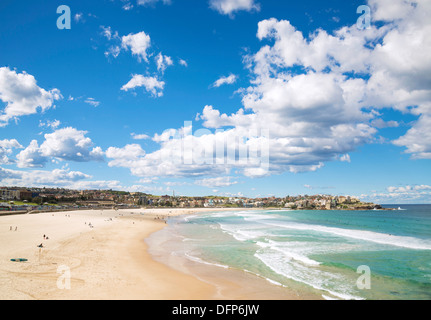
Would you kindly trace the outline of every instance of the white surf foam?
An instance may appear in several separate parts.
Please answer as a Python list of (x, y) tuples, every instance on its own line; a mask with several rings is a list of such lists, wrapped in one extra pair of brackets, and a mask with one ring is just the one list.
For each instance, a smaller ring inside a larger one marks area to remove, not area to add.
[(349, 238), (368, 241), (376, 243), (412, 249), (425, 250), (431, 250), (431, 241), (424, 240), (412, 237), (402, 236), (398, 236), (370, 231), (330, 227), (319, 225), (305, 224), (293, 222), (283, 223), (268, 223), (262, 222), (268, 225), (281, 228), (296, 230), (312, 231), (331, 234), (347, 238)]
[[(257, 253), (254, 255), (274, 272), (287, 278), (295, 281), (303, 283), (314, 288), (315, 289), (324, 291), (338, 298), (348, 300), (361, 300), (364, 298), (356, 296), (352, 291), (352, 288), (347, 285), (348, 281), (340, 276), (316, 269), (304, 266), (303, 264), (290, 261), (276, 253)], [(336, 292), (334, 288), (338, 288)]]
[(198, 257), (193, 256), (187, 253), (185, 253), (185, 255), (189, 260), (203, 264), (219, 267), (226, 269), (230, 268), (228, 267), (230, 266), (223, 265), (221, 264), (208, 262)]
[(237, 240), (242, 242), (245, 241), (254, 239), (268, 235), (266, 233), (261, 231), (261, 230), (251, 228), (247, 229), (242, 226), (234, 224), (230, 225), (222, 223), (219, 223), (221, 230), (229, 234), (235, 238)]
[(256, 244), (262, 248), (268, 248), (275, 251), (282, 253), (283, 255), (289, 259), (292, 259), (300, 262), (305, 265), (312, 266), (316, 266), (320, 265), (320, 263), (307, 257), (306, 255), (299, 253), (301, 252), (296, 251), (292, 248), (287, 248), (281, 243), (277, 243), (273, 241), (269, 240), (269, 241), (265, 243), (263, 242), (257, 242)]

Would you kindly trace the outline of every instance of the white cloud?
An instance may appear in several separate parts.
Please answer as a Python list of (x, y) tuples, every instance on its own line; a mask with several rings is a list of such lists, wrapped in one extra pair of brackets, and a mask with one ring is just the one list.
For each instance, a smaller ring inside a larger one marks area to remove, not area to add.
[(26, 148), (17, 155), (18, 163), (17, 161), (17, 166), (20, 168), (29, 168), (44, 167), (44, 166), (48, 160), (46, 156), (43, 155), (38, 143), (37, 140), (32, 140), (28, 147)]
[(99, 26), (102, 30), (101, 34), (110, 42), (114, 42), (104, 53), (107, 58), (111, 56), (117, 58), (121, 52), (122, 49), (126, 51), (131, 49), (132, 55), (137, 56), (139, 62), (144, 61), (148, 63), (148, 51), (151, 46), (151, 40), (150, 36), (143, 31), (133, 34), (133, 33), (120, 37), (117, 31), (113, 31), (111, 27)]
[(50, 134), (45, 134), (45, 140), (40, 147), (43, 155), (49, 157), (55, 157), (64, 160), (68, 160), (81, 162), (92, 161), (98, 161), (102, 160), (103, 153), (101, 151), (100, 147), (93, 147), (93, 143), (90, 138), (86, 137), (87, 131), (81, 131), (71, 127), (67, 127), (63, 129), (59, 129)]
[(431, 114), (421, 116), (411, 129), (409, 129), (405, 135), (393, 141), (394, 144), (401, 147), (406, 147), (405, 152), (412, 154), (412, 159), (431, 159)]
[[(397, 9), (390, 14), (382, 9), (389, 5), (388, 0), (372, 1), (385, 19), (395, 18), (361, 31), (355, 25), (343, 27), (330, 33), (320, 29), (306, 36), (288, 21), (271, 19), (261, 21), (258, 26), (257, 38), (266, 42), (258, 51), (245, 57), (252, 79), (248, 88), (241, 90), (243, 108), (229, 115), (208, 105), (197, 118), (208, 130), (198, 135), (184, 134), (186, 128), (168, 130), (154, 136), (153, 141), (160, 143), (160, 149), (140, 156), (132, 161), (115, 164), (130, 169), (132, 174), (138, 176), (169, 176), (184, 177), (227, 176), (233, 168), (248, 177), (256, 177), (287, 172), (294, 173), (319, 170), (328, 161), (350, 161), (349, 154), (361, 145), (375, 141), (378, 128), (399, 125), (393, 121), (383, 121), (377, 110), (390, 107), (403, 112), (411, 112), (420, 118), (405, 135), (394, 141), (396, 145), (402, 146), (416, 158), (429, 158), (430, 151), (431, 113), (431, 64), (427, 48), (431, 45), (427, 37), (431, 29), (428, 17), (431, 12), (431, 4), (427, 2), (404, 1), (417, 4), (406, 11)], [(245, 149), (263, 142), (269, 148), (269, 168), (252, 165), (246, 162), (258, 158), (252, 157), (232, 162), (235, 147)], [(219, 163), (204, 160), (213, 157), (214, 146), (225, 145), (225, 162)], [(197, 151), (190, 155), (184, 155), (184, 145), (191, 145)], [(124, 87), (133, 88), (143, 81), (136, 81)], [(270, 132), (266, 139), (258, 134), (265, 130)]]
[(166, 56), (161, 53), (159, 53), (155, 58), (157, 65), (157, 69), (162, 73), (165, 71), (168, 66), (172, 66), (174, 64), (172, 58), (168, 56)]
[(58, 128), (60, 126), (61, 122), (58, 120), (54, 120), (52, 121), (48, 120), (45, 122), (40, 121), (39, 123), (39, 127), (46, 127), (50, 128), (54, 130)]
[(82, 22), (84, 21), (83, 18), (83, 13), (77, 13), (74, 15), (74, 19), (76, 23)]
[(148, 178), (144, 178), (139, 180), (138, 183), (145, 184), (152, 184), (157, 183), (158, 177), (152, 177)]
[(17, 155), (18, 163), (18, 167), (23, 168), (43, 167), (51, 158), (67, 161), (85, 162), (92, 161), (103, 161), (103, 157), (104, 153), (100, 147), (94, 147), (94, 145), (90, 138), (86, 137), (87, 131), (80, 131), (71, 127), (66, 127), (68, 128), (59, 129), (49, 134), (44, 134), (45, 140), (40, 146), (36, 140), (31, 141), (29, 146)]
[(13, 149), (19, 149), (23, 148), (21, 144), (15, 139), (3, 139), (5, 140), (0, 140), (0, 164), (9, 164), (13, 161), (9, 159), (9, 155), (13, 152)]
[(380, 128), (398, 127), (399, 127), (399, 123), (396, 121), (384, 121), (383, 119), (379, 118), (372, 120), (371, 124), (373, 127)]
[(125, 3), (122, 8), (124, 8), (122, 9), (128, 11), (130, 10), (134, 7), (131, 3), (127, 2), (129, 3)]
[[(160, 143), (160, 149), (151, 153), (142, 154), (132, 159), (119, 159), (122, 161), (115, 161), (117, 157), (107, 152), (107, 157), (115, 159), (108, 164), (115, 166), (129, 168), (132, 174), (141, 177), (161, 176), (168, 177), (197, 177), (228, 174), (231, 169), (236, 167), (249, 170), (246, 175), (261, 176), (267, 174), (264, 169), (266, 162), (265, 154), (266, 140), (261, 137), (251, 136), (244, 142), (244, 135), (240, 135), (234, 130), (211, 132), (206, 128), (193, 133), (190, 125), (177, 130), (169, 129), (153, 137), (153, 141)], [(262, 150), (263, 155), (258, 154), (255, 150)], [(237, 152), (241, 152), (241, 158), (236, 157)], [(263, 169), (253, 171), (253, 167)], [(240, 140), (245, 144), (237, 145)]]
[(219, 79), (214, 82), (212, 86), (215, 87), (219, 87), (226, 84), (232, 84), (236, 82), (238, 78), (236, 75), (232, 74), (228, 75), (230, 76), (225, 77), (223, 76), (219, 78)]
[(350, 155), (349, 154), (345, 154), (340, 156), (340, 161), (345, 162), (346, 162), (350, 163), (351, 161)]
[(202, 186), (209, 187), (207, 188), (221, 187), (225, 187), (233, 185), (239, 183), (236, 181), (231, 181), (231, 177), (217, 177), (215, 178), (209, 178), (198, 180), (195, 181), (195, 184)]
[(158, 2), (162, 2), (164, 4), (171, 4), (171, 0), (137, 0), (137, 4), (140, 5), (144, 6), (156, 4)]
[(105, 51), (105, 55), (106, 57), (113, 56), (115, 58), (117, 58), (119, 55), (121, 51), (121, 48), (118, 46), (110, 46), (106, 52)]
[(125, 190), (128, 188), (124, 186), (123, 186), (120, 181), (114, 180), (80, 180), (72, 183), (68, 183), (69, 188), (77, 190)]
[(254, 11), (252, 10), (259, 11), (260, 9), (260, 4), (254, 2), (256, 1), (252, 0), (210, 0), (210, 7), (213, 9), (218, 11), (219, 13), (227, 15), (231, 15), (235, 12), (243, 10), (246, 11)]
[(113, 32), (110, 26), (106, 27), (104, 26), (100, 26), (100, 27), (102, 30), (102, 35), (106, 37), (108, 40), (115, 39), (120, 39), (120, 38), (117, 31)]
[(132, 133), (131, 135), (134, 140), (146, 140), (151, 138), (151, 137), (145, 134), (138, 134)]
[(52, 107), (53, 107), (54, 101), (62, 98), (59, 89), (53, 89), (48, 91), (38, 86), (35, 77), (25, 72), (18, 73), (14, 70), (11, 70), (7, 67), (0, 67), (0, 100), (6, 104), (6, 106), (0, 114), (0, 127), (6, 126), (11, 119), (17, 119), (22, 116), (34, 114), (40, 110), (43, 112)]
[(132, 90), (136, 88), (137, 87), (144, 87), (146, 91), (150, 92), (153, 97), (162, 97), (163, 95), (163, 91), (165, 84), (165, 82), (159, 80), (155, 77), (148, 76), (144, 76), (139, 74), (133, 74), (131, 80), (121, 88), (121, 90), (126, 91)]
[(94, 107), (98, 107), (100, 104), (100, 102), (95, 100), (95, 99), (90, 97), (88, 98), (84, 101), (84, 102), (93, 106)]
[(151, 46), (151, 41), (150, 36), (143, 31), (135, 34), (130, 33), (130, 34), (121, 38), (122, 42), (122, 48), (126, 49), (126, 50), (130, 49), (133, 55), (137, 56), (139, 61), (143, 60), (148, 62), (147, 53), (148, 48)]
[(133, 161), (138, 159), (141, 157), (145, 156), (145, 152), (141, 147), (140, 145), (136, 144), (130, 144), (122, 148), (110, 147), (106, 152), (106, 156), (109, 158), (115, 159), (108, 164), (111, 166), (117, 166), (118, 164), (122, 164), (124, 161), (127, 162)]
[(431, 203), (431, 186), (427, 185), (405, 185), (396, 187), (392, 186), (386, 188), (386, 192), (379, 192), (375, 191), (369, 195), (363, 195), (360, 197), (368, 200), (366, 201), (371, 201), (379, 203), (388, 204), (394, 204), (409, 203), (413, 204), (424, 203)]
[(92, 177), (79, 171), (71, 171), (67, 169), (55, 169), (51, 171), (37, 170), (27, 171), (13, 170), (0, 168), (0, 180), (3, 185), (10, 186), (31, 186), (35, 187), (52, 186), (72, 187), (77, 181), (90, 178)]
[(184, 59), (179, 59), (179, 64), (185, 67), (189, 66), (188, 65), (187, 61), (183, 60)]
[(5, 169), (0, 167), (0, 180), (2, 185), (7, 186), (30, 187), (57, 187), (68, 188), (77, 190), (94, 189), (92, 190), (101, 189), (126, 190), (130, 188), (123, 186), (118, 180), (87, 180), (93, 177), (80, 171), (72, 171), (66, 168), (56, 169), (51, 171), (47, 170), (38, 170), (26, 171)]

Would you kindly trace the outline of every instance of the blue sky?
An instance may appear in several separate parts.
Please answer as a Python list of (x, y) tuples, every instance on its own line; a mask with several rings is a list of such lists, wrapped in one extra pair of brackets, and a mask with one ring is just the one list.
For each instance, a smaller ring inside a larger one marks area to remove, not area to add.
[[(429, 1), (389, 1), (381, 0), (343, 1), (207, 0), (203, 1), (165, 0), (118, 0), (76, 1), (68, 2), (1, 1), (0, 13), (0, 184), (6, 186), (49, 186), (82, 189), (119, 189), (157, 194), (219, 195), (258, 197), (304, 194), (346, 194), (381, 203), (431, 203), (431, 69), (429, 23), (426, 17), (431, 10)], [(220, 140), (225, 143), (223, 164), (210, 162), (198, 152), (203, 146), (213, 150)], [(59, 29), (57, 7), (62, 4), (70, 7), (71, 29)], [(363, 4), (369, 7), (371, 24), (364, 26), (357, 8)], [(242, 158), (235, 146), (267, 152), (267, 158), (260, 153)], [(184, 145), (192, 146), (193, 162), (184, 161)], [(227, 161), (232, 150), (238, 154), (232, 163)]]

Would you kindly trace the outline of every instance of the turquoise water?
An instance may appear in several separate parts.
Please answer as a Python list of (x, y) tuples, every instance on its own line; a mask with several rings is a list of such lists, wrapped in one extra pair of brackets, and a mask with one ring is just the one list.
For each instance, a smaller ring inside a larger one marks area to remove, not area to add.
[(200, 263), (216, 265), (220, 267), (240, 269), (260, 276), (277, 285), (293, 288), (304, 288), (320, 295), (326, 299), (420, 299), (427, 300), (431, 299), (431, 205), (395, 205), (403, 210), (385, 211), (381, 210), (363, 211), (318, 211), (250, 210), (201, 214), (178, 217), (169, 221), (169, 225), (166, 229), (172, 239), (175, 254)]

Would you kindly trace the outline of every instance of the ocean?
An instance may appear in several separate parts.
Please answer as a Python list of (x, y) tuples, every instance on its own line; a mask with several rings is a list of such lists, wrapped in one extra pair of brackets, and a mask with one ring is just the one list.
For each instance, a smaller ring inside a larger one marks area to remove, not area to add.
[(176, 217), (169, 220), (168, 226), (153, 237), (165, 240), (157, 242), (157, 250), (168, 250), (172, 256), (181, 257), (202, 265), (209, 265), (221, 268), (241, 270), (265, 279), (277, 286), (297, 289), (319, 295), (324, 299), (417, 300), (431, 300), (431, 205), (385, 205), (397, 210), (344, 211), (302, 210), (252, 210), (205, 213)]

